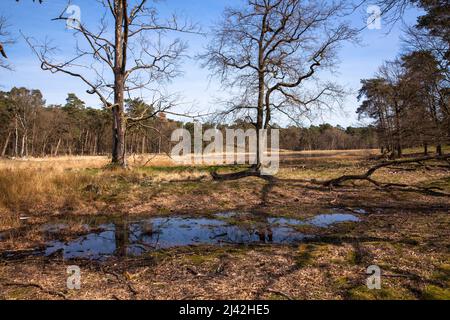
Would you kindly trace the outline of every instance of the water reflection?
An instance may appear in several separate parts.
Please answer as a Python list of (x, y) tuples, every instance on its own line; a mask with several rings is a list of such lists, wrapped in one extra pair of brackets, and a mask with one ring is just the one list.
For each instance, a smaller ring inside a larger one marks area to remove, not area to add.
[(359, 218), (353, 215), (349, 214), (323, 214), (325, 215), (320, 215), (316, 216), (308, 221), (310, 224), (319, 227), (328, 227), (332, 225), (337, 223), (348, 222), (359, 222), (360, 220)]
[[(321, 215), (305, 221), (285, 218), (269, 218), (241, 225), (231, 223), (221, 219), (176, 217), (147, 219), (131, 222), (124, 221), (102, 225), (94, 232), (68, 243), (57, 241), (50, 242), (45, 252), (46, 256), (61, 253), (65, 259), (79, 258), (88, 259), (103, 259), (114, 255), (119, 257), (130, 256), (138, 256), (149, 251), (176, 247), (200, 245), (215, 245), (219, 246), (228, 244), (241, 245), (264, 244), (294, 244), (314, 236), (301, 233), (294, 227), (308, 224), (320, 227), (326, 227), (338, 222), (351, 221), (360, 221), (356, 216), (344, 214), (335, 214), (331, 215)], [(238, 213), (220, 214), (220, 217), (236, 217)]]

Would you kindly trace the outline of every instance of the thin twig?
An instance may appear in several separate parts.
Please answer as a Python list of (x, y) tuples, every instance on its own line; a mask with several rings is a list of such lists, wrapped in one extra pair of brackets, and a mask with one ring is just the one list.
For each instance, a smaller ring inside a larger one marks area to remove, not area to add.
[(284, 297), (289, 300), (296, 300), (294, 299), (289, 295), (281, 291), (275, 290), (268, 288), (270, 289), (266, 289), (267, 292), (279, 295)]

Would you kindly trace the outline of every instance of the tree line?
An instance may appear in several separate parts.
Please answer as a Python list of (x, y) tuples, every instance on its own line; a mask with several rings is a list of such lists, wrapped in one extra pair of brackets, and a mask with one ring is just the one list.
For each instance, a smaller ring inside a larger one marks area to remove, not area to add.
[(416, 25), (409, 28), (406, 33), (405, 41), (405, 49), (399, 57), (391, 61), (386, 61), (379, 69), (375, 77), (363, 80), (359, 95), (361, 105), (357, 112), (362, 117), (367, 117), (375, 120), (380, 144), (382, 151), (393, 157), (401, 157), (405, 147), (418, 146), (423, 146), (425, 156), (429, 151), (429, 146), (436, 146), (436, 154), (443, 155), (443, 145), (449, 143), (450, 135), (450, 110), (449, 106), (450, 80), (449, 60), (450, 56), (450, 4), (446, 1), (435, 1), (424, 0), (416, 1), (427, 13), (419, 17)]
[[(69, 155), (109, 155), (112, 144), (111, 135), (113, 125), (109, 110), (89, 107), (73, 93), (69, 93), (64, 105), (47, 105), (40, 90), (32, 90), (25, 88), (14, 88), (8, 92), (0, 92), (0, 149), (2, 157), (35, 157)], [(377, 146), (375, 129), (371, 127), (365, 128), (346, 128), (336, 127), (327, 124), (308, 128), (292, 126), (285, 128), (274, 126), (280, 129), (280, 145), (281, 149), (296, 150), (347, 149), (373, 148)], [(157, 116), (135, 123), (131, 123), (127, 129), (126, 141), (125, 145), (127, 154), (170, 153), (173, 143), (171, 137), (173, 130), (183, 127), (194, 134), (194, 123), (177, 121), (167, 118), (166, 114), (160, 112)], [(152, 107), (140, 99), (125, 100), (126, 114), (132, 117)], [(252, 125), (241, 121), (237, 121), (229, 125), (209, 122), (203, 125), (204, 130), (214, 128), (223, 132), (228, 128), (248, 130)]]
[[(19, 157), (40, 156), (75, 155), (100, 155), (109, 154), (112, 146), (111, 133), (113, 127), (110, 110), (89, 107), (73, 93), (68, 94), (65, 105), (46, 105), (40, 90), (32, 90), (25, 88), (14, 88), (8, 92), (0, 92), (0, 120), (2, 124), (0, 128), (1, 156)], [(157, 153), (169, 150), (170, 132), (179, 126), (179, 123), (166, 119), (162, 113), (159, 117), (152, 118), (142, 122), (137, 126), (130, 125), (127, 137), (127, 145), (129, 153)], [(139, 99), (125, 101), (127, 113), (131, 116), (138, 112), (143, 108), (152, 108)]]

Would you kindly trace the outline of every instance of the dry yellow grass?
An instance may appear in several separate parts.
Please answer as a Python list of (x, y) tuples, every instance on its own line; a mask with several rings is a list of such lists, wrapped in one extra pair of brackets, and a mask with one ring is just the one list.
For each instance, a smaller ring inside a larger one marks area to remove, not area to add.
[[(0, 159), (0, 170), (7, 169), (37, 169), (70, 170), (92, 168), (100, 168), (105, 166), (110, 162), (110, 158), (106, 156), (62, 156), (58, 157), (37, 158), (15, 159)], [(378, 153), (378, 150), (346, 150), (306, 151), (296, 152), (285, 150), (280, 150), (280, 157), (287, 160), (291, 159), (296, 159), (296, 156), (318, 156), (333, 155), (334, 158), (354, 158), (356, 155), (362, 157)], [(147, 154), (143, 155), (132, 155), (128, 157), (128, 162), (131, 167), (137, 167), (146, 166), (150, 167), (157, 166), (178, 166), (183, 164), (172, 159), (168, 155), (162, 154)], [(206, 155), (205, 159), (209, 160), (224, 157), (219, 155)]]
[[(130, 170), (110, 170), (104, 169), (109, 162), (109, 157), (66, 157), (18, 160), (0, 160), (0, 230), (4, 226), (14, 226), (21, 214), (37, 216), (44, 214), (71, 213), (90, 213), (123, 210), (127, 212), (136, 206), (152, 203), (154, 196), (163, 194), (163, 199), (170, 197), (172, 202), (183, 202), (184, 197), (195, 189), (194, 193), (210, 202), (215, 195), (215, 185), (211, 182), (200, 184), (173, 184), (164, 182), (193, 181), (204, 176), (209, 177), (209, 167), (199, 166), (184, 167), (165, 155), (145, 155), (129, 157)], [(277, 177), (282, 179), (325, 180), (337, 177), (344, 174), (361, 174), (374, 163), (368, 160), (368, 156), (377, 154), (378, 150), (347, 150), (342, 151), (292, 152), (280, 151), (281, 167)], [(407, 171), (385, 168), (374, 175), (375, 179), (386, 182), (425, 185), (435, 185), (448, 190), (448, 176), (446, 171), (436, 170)], [(237, 193), (237, 197), (244, 201), (248, 200), (242, 187), (237, 183), (231, 187)], [(252, 184), (253, 188), (260, 184)]]
[(106, 157), (69, 157), (17, 159), (18, 160), (4, 159), (0, 160), (0, 229), (4, 226), (10, 227), (16, 225), (20, 215), (45, 213), (72, 212), (80, 212), (105, 207), (111, 199), (103, 199), (95, 196), (100, 193), (108, 195), (123, 202), (135, 200), (135, 194), (141, 190), (129, 189), (132, 185), (142, 181), (157, 183), (181, 180), (196, 179), (205, 174), (199, 170), (180, 171), (148, 170), (144, 167), (172, 167), (178, 165), (166, 155), (147, 155), (143, 156), (130, 156), (129, 161), (132, 170), (101, 170), (111, 161)]
[(56, 208), (62, 208), (68, 205), (72, 206), (76, 200), (73, 198), (81, 186), (89, 183), (92, 178), (87, 175), (78, 174), (74, 172), (63, 172), (50, 168), (45, 169), (4, 169), (0, 171), (0, 205), (16, 212), (31, 210), (29, 208), (39, 208), (46, 207), (50, 210)]
[[(110, 158), (105, 156), (63, 156), (59, 157), (39, 158), (15, 159), (0, 159), (0, 170), (5, 169), (40, 169), (67, 170), (94, 168), (100, 168), (105, 166), (110, 163)], [(150, 166), (173, 166), (177, 164), (166, 155), (141, 155), (137, 156), (129, 156), (128, 161), (131, 166), (141, 166), (145, 165)]]

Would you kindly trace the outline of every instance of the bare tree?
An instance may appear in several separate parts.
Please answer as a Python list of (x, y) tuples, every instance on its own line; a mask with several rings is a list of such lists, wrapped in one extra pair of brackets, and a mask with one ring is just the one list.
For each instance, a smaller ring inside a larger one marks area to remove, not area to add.
[[(239, 98), (228, 104), (222, 115), (226, 116), (243, 117), (254, 125), (257, 131), (270, 128), (274, 113), (282, 114), (295, 121), (311, 111), (313, 106), (330, 106), (330, 100), (342, 97), (342, 89), (331, 83), (322, 83), (318, 76), (320, 70), (333, 67), (336, 61), (336, 51), (341, 43), (355, 38), (356, 32), (341, 18), (348, 8), (344, 2), (285, 0), (247, 0), (245, 5), (239, 8), (227, 8), (222, 19), (214, 28), (211, 41), (205, 54), (200, 56), (205, 66), (217, 74), (224, 85), (239, 90)], [(261, 164), (258, 142), (257, 170)]]
[(402, 19), (404, 14), (407, 9), (412, 7), (416, 3), (420, 0), (382, 0), (370, 1), (364, 0), (363, 3), (368, 4), (375, 4), (379, 6), (381, 10), (381, 14), (386, 24), (393, 24), (397, 22)]
[[(8, 26), (6, 18), (2, 16), (0, 16), (0, 68), (11, 69), (11, 65), (4, 61), (4, 59), (8, 59), (8, 57), (5, 51), (5, 45), (9, 45), (15, 42), (11, 39), (10, 34), (7, 30)], [(42, 4), (43, 0), (38, 0), (40, 4), (41, 2)], [(20, 0), (16, 0), (17, 3)], [(35, 2), (35, 0), (32, 1)]]
[(12, 69), (11, 68), (10, 64), (5, 60), (8, 58), (6, 53), (5, 50), (4, 46), (13, 42), (8, 31), (8, 26), (6, 18), (2, 16), (0, 16), (0, 68), (8, 69)]
[(65, 22), (73, 28), (77, 41), (76, 48), (74, 56), (62, 62), (56, 61), (52, 55), (55, 51), (48, 42), (40, 45), (33, 43), (32, 39), (26, 39), (41, 62), (41, 69), (56, 73), (63, 73), (79, 79), (89, 87), (88, 93), (97, 95), (100, 99), (105, 108), (112, 110), (113, 126), (112, 164), (126, 167), (126, 152), (125, 141), (127, 122), (132, 121), (138, 121), (154, 116), (172, 106), (173, 102), (167, 103), (167, 97), (160, 96), (154, 103), (151, 114), (149, 108), (136, 118), (128, 118), (124, 110), (124, 101), (126, 96), (131, 97), (137, 92), (148, 89), (152, 84), (155, 91), (155, 86), (180, 75), (178, 63), (186, 48), (186, 43), (179, 39), (169, 40), (165, 33), (172, 31), (193, 33), (197, 32), (197, 27), (193, 24), (186, 21), (180, 22), (175, 14), (168, 19), (160, 19), (157, 8), (149, 6), (150, 0), (103, 0), (99, 1), (104, 10), (103, 14), (99, 19), (100, 27), (94, 31), (81, 21), (76, 21), (65, 15), (65, 11), (53, 20)]

